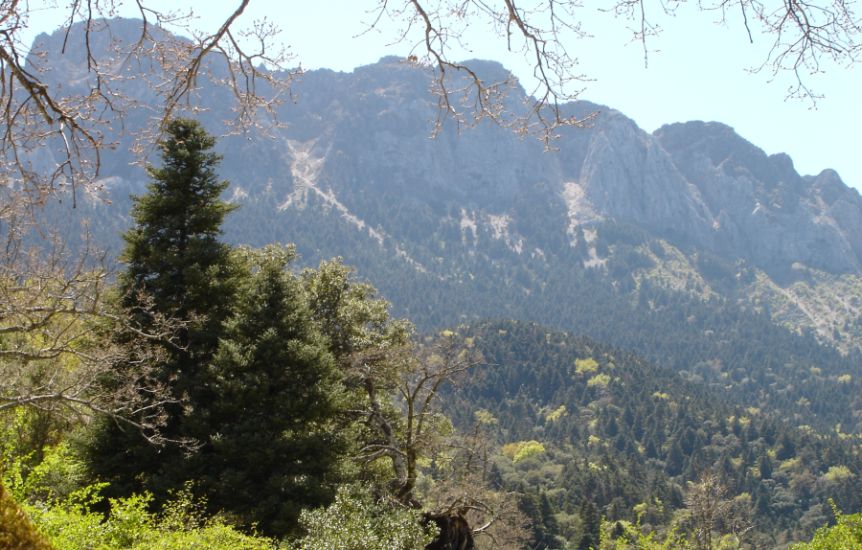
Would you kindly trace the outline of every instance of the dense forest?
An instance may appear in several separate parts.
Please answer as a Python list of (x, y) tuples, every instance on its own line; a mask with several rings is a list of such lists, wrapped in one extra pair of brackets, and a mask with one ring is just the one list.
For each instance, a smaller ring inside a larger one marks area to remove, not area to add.
[[(122, 270), (114, 280), (95, 265), (64, 264), (62, 247), (46, 260), (7, 249), (1, 286), (5, 301), (0, 338), (0, 475), (0, 546), (12, 548), (339, 548), (355, 550), (433, 548), (771, 548), (811, 539), (797, 548), (830, 548), (862, 543), (858, 511), (862, 509), (856, 383), (846, 373), (855, 357), (827, 353), (814, 341), (775, 327), (764, 317), (724, 303), (685, 301), (644, 285), (637, 303), (611, 285), (606, 294), (576, 295), (559, 311), (593, 340), (518, 321), (477, 322), (419, 335), (410, 322), (391, 316), (389, 303), (338, 259), (299, 269), (291, 246), (239, 247), (225, 243), (221, 230), (235, 207), (221, 198), (228, 185), (219, 179), (215, 141), (195, 120), (171, 120), (159, 145), (161, 164), (150, 167), (148, 192), (133, 199), (131, 228), (123, 234)], [(649, 335), (657, 345), (646, 359), (632, 353), (648, 335), (636, 329), (646, 315), (668, 320), (668, 335)], [(711, 347), (677, 328), (686, 324), (725, 335)], [(25, 278), (11, 267), (33, 261), (58, 277)], [(619, 305), (618, 317), (596, 314), (601, 301)], [(9, 243), (32, 242), (33, 235), (9, 235)], [(751, 362), (771, 365), (763, 370), (746, 369)]]
[[(862, 504), (856, 471), (862, 449), (858, 439), (801, 428), (776, 413), (745, 404), (745, 398), (730, 402), (703, 385), (683, 380), (672, 371), (598, 343), (527, 324), (507, 321), (464, 328), (463, 337), (484, 359), (486, 365), (447, 399), (455, 424), (468, 430), (478, 410), (495, 418), (483, 428), (499, 444), (504, 457), (494, 462), (493, 477), (500, 486), (535, 499), (543, 516), (534, 525), (534, 536), (551, 549), (590, 539), (598, 541), (598, 524), (594, 522), (590, 533), (590, 515), (599, 515), (608, 522), (627, 521), (648, 529), (684, 522), (681, 512), (691, 508), (691, 493), (706, 479), (719, 486), (731, 517), (720, 518), (726, 535), (739, 535), (743, 524), (746, 528), (740, 539), (758, 547), (776, 547), (809, 535), (819, 525), (831, 519), (830, 500), (841, 509), (858, 510)], [(517, 455), (532, 447), (541, 451)]]

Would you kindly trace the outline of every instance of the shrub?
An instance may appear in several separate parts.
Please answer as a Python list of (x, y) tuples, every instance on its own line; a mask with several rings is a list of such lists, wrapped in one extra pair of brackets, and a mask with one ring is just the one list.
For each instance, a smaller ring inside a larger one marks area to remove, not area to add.
[(300, 522), (308, 534), (294, 545), (292, 550), (405, 550), (422, 549), (433, 537), (433, 533), (421, 526), (417, 512), (374, 499), (367, 488), (360, 486), (344, 486), (339, 489), (334, 503), (327, 508), (302, 511)]

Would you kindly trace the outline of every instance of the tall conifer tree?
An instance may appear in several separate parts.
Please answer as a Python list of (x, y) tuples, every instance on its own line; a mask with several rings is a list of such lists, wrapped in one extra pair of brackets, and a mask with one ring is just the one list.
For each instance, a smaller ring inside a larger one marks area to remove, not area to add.
[(335, 470), (342, 446), (333, 423), (338, 411), (339, 375), (326, 341), (316, 329), (298, 279), (285, 270), (292, 251), (271, 246), (252, 254), (252, 277), (237, 302), (237, 313), (226, 323), (224, 336), (211, 366), (211, 379), (217, 391), (214, 403), (207, 409), (211, 416), (207, 422), (218, 429), (218, 435), (201, 451), (202, 487), (214, 509), (230, 511), (247, 525), (255, 523), (264, 534), (283, 536), (296, 528), (300, 509), (327, 504), (333, 494)]
[[(153, 327), (158, 317), (175, 319), (180, 329), (163, 342), (164, 358), (155, 368), (157, 379), (166, 385), (174, 402), (168, 405), (162, 433), (168, 440), (204, 443), (210, 430), (203, 419), (205, 408), (213, 401), (212, 386), (206, 379), (206, 367), (216, 350), (223, 322), (230, 313), (238, 282), (238, 269), (232, 261), (230, 247), (219, 240), (223, 219), (234, 207), (219, 198), (228, 183), (218, 181), (215, 169), (221, 157), (211, 151), (216, 141), (194, 120), (176, 119), (168, 123), (164, 139), (158, 144), (162, 158), (162, 167), (148, 167), (151, 182), (145, 195), (135, 198), (132, 213), (135, 224), (124, 236), (126, 247), (122, 257), (128, 266), (119, 281), (123, 307), (145, 332)], [(105, 423), (95, 434), (90, 455), (93, 470), (110, 481), (119, 494), (146, 488), (160, 497), (195, 475), (189, 469), (194, 462), (184, 459), (187, 450), (174, 443), (155, 447), (138, 434), (111, 423)]]

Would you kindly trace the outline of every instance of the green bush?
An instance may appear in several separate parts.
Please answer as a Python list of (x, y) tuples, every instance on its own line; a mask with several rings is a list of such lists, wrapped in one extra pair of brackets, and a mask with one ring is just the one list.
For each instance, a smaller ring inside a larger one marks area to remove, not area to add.
[(824, 526), (817, 530), (812, 540), (808, 543), (801, 543), (793, 546), (791, 550), (843, 550), (862, 549), (862, 514), (844, 515), (833, 507), (838, 522), (833, 526)]
[(118, 550), (122, 549), (141, 550), (157, 549), (164, 550), (268, 550), (276, 547), (275, 542), (270, 539), (246, 535), (217, 519), (210, 519), (201, 525), (196, 518), (184, 520), (180, 517), (183, 506), (172, 508), (170, 513), (163, 517), (149, 512), (152, 496), (147, 494), (120, 499), (110, 499), (110, 512), (107, 517), (90, 509), (101, 500), (99, 492), (104, 486), (94, 485), (75, 492), (66, 499), (49, 504), (32, 505), (25, 507), (42, 533), (58, 548), (66, 550)]
[(307, 531), (307, 535), (293, 546), (292, 550), (420, 550), (435, 536), (431, 529), (424, 529), (420, 524), (418, 512), (375, 500), (367, 488), (359, 486), (342, 486), (338, 492), (334, 503), (327, 508), (302, 511), (300, 522)]

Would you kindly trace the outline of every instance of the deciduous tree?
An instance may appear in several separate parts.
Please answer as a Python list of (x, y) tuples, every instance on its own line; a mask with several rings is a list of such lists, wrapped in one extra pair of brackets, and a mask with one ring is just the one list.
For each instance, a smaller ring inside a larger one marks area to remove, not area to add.
[[(330, 348), (337, 359), (350, 404), (344, 420), (353, 440), (352, 457), (359, 470), (357, 477), (400, 506), (422, 507), (437, 516), (466, 515), (473, 529), (495, 548), (520, 548), (525, 538), (524, 522), (512, 495), (491, 489), (487, 477), (487, 450), (477, 428), (473, 437), (459, 437), (442, 411), (440, 393), (478, 364), (479, 358), (466, 347), (455, 332), (447, 331), (421, 344), (411, 340), (412, 328), (406, 321), (390, 318), (387, 301), (378, 298), (374, 287), (351, 278), (351, 270), (337, 261), (322, 263), (318, 269), (305, 271), (302, 276), (315, 321), (329, 340)], [(417, 488), (424, 471), (426, 483)]]
[[(102, 256), (85, 245), (74, 255), (54, 232), (48, 232), (41, 246), (32, 245), (33, 235), (27, 232), (29, 223), (12, 224), (18, 231), (7, 232), (0, 259), (0, 415), (26, 407), (32, 420), (38, 419), (43, 434), (31, 441), (33, 451), (37, 453), (48, 443), (52, 426), (77, 422), (97, 416), (105, 416), (154, 440), (162, 438), (159, 429), (165, 404), (171, 400), (164, 386), (155, 379), (151, 364), (162, 354), (156, 340), (169, 340), (180, 325), (150, 309), (150, 304), (142, 302), (139, 307), (151, 315), (146, 328), (116, 306), (110, 282), (111, 274)], [(118, 361), (133, 356), (138, 360), (128, 362), (123, 378), (116, 377), (112, 366)], [(123, 346), (111, 340), (111, 333), (127, 334)]]

